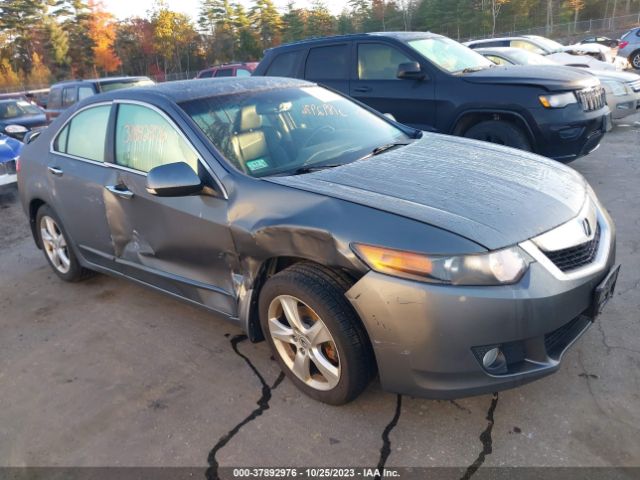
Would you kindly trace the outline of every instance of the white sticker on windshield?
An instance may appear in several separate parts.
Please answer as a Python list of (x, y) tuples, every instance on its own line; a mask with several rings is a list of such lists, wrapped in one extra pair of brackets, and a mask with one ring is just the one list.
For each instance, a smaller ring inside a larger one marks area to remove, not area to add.
[(316, 98), (322, 102), (329, 102), (341, 100), (343, 98), (338, 95), (328, 90), (324, 89), (320, 87), (308, 87), (303, 90), (310, 95)]

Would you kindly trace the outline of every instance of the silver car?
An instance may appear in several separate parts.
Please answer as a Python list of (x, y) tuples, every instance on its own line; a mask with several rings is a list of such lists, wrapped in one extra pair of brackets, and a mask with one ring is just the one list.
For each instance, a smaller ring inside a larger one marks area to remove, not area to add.
[(419, 131), (400, 124), (341, 95), (308, 82), (271, 76), (174, 82), (96, 95), (71, 108), (22, 150), (18, 178), (20, 196), (37, 244), (57, 276), (66, 281), (80, 281), (92, 270), (131, 280), (218, 313), (246, 332), (251, 341), (267, 340), (280, 367), (296, 386), (315, 399), (337, 405), (354, 399), (377, 373), (385, 390), (435, 398), (452, 398), (515, 387), (556, 371), (566, 350), (587, 330), (613, 293), (618, 272), (615, 262), (615, 233), (611, 218), (583, 177), (569, 167), (529, 153), (489, 143)]
[(640, 27), (638, 27), (628, 31), (621, 37), (619, 46), (618, 55), (628, 59), (633, 68), (640, 70)]

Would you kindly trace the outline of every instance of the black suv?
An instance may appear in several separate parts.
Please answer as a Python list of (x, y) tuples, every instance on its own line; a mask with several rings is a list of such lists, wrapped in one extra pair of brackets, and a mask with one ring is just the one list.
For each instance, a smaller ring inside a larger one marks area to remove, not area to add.
[(610, 126), (610, 113), (598, 79), (589, 73), (561, 66), (497, 66), (474, 51), (448, 38), (426, 32), (386, 32), (340, 36), (302, 41), (269, 49), (253, 75), (294, 77), (314, 81), (344, 93), (383, 113), (390, 113), (400, 122), (416, 128), (489, 141), (538, 153), (561, 161), (568, 162), (595, 149)]
[(46, 114), (49, 123), (61, 113), (72, 105), (83, 99), (99, 93), (111, 91), (117, 89), (149, 85), (154, 83), (152, 80), (144, 76), (136, 77), (111, 77), (94, 79), (65, 81), (52, 85), (49, 93)]

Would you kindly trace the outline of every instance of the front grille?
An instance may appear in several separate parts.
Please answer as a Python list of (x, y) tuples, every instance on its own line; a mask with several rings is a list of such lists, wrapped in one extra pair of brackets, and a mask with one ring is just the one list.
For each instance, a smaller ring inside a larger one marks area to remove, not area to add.
[(600, 87), (594, 87), (581, 90), (576, 92), (576, 94), (581, 104), (584, 111), (594, 111), (603, 108), (606, 103), (605, 92), (604, 88)]
[(634, 92), (639, 92), (640, 90), (640, 79), (639, 79), (632, 82), (629, 82), (629, 86), (633, 89)]
[(599, 225), (597, 225), (595, 234), (593, 239), (585, 243), (572, 247), (555, 251), (544, 251), (545, 255), (563, 272), (574, 270), (591, 263), (594, 259), (598, 251), (601, 234)]
[(588, 325), (590, 321), (587, 317), (580, 315), (564, 325), (553, 331), (548, 333), (544, 337), (544, 342), (547, 353), (549, 356), (554, 357), (558, 356), (576, 337)]
[(16, 173), (16, 164), (15, 160), (11, 160), (11, 161), (0, 163), (0, 175), (10, 174), (12, 175)]

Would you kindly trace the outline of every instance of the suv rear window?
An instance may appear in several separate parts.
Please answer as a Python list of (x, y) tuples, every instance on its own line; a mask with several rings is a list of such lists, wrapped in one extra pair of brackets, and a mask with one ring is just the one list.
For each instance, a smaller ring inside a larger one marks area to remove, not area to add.
[(62, 106), (67, 107), (73, 104), (77, 101), (77, 90), (75, 86), (73, 87), (68, 87), (64, 88), (62, 98)]
[(224, 69), (220, 69), (216, 72), (215, 77), (228, 77), (233, 76), (233, 69), (231, 68), (222, 68)]
[(62, 97), (62, 89), (58, 88), (52, 88), (49, 94), (47, 106), (48, 109), (56, 109), (61, 107)]
[(266, 71), (266, 75), (272, 76), (295, 77), (295, 71), (301, 52), (299, 51), (292, 52), (283, 53), (277, 56), (276, 57)]
[(348, 62), (349, 54), (348, 45), (337, 45), (322, 47), (311, 48), (307, 58), (305, 70), (305, 79), (316, 80), (340, 80), (348, 78)]
[(208, 70), (201, 72), (198, 77), (199, 78), (210, 78), (212, 77), (214, 72), (211, 70)]

